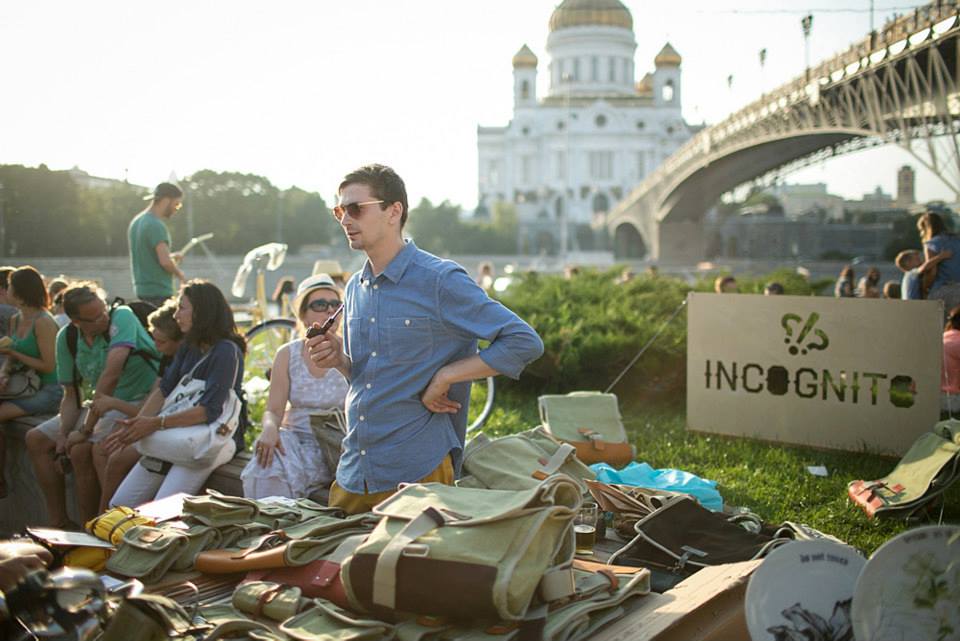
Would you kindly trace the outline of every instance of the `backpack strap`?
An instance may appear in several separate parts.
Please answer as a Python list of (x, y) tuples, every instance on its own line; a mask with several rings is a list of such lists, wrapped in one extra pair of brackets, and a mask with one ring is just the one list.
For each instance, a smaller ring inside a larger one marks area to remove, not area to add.
[(82, 408), (80, 389), (81, 377), (76, 364), (76, 361), (78, 349), (79, 331), (75, 324), (71, 324), (67, 326), (66, 339), (68, 350), (72, 358), (72, 384), (75, 394), (75, 402), (78, 410)]

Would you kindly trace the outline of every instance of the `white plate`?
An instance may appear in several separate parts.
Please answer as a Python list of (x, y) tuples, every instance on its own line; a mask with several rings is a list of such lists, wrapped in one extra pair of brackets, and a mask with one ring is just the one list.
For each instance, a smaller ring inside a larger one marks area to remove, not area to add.
[(823, 641), (849, 637), (850, 623), (849, 617), (850, 605), (858, 575), (866, 562), (853, 547), (830, 541), (817, 540), (792, 542), (775, 549), (753, 573), (747, 588), (745, 605), (747, 625), (752, 641), (773, 641), (779, 638), (811, 638)]
[[(859, 640), (884, 641), (912, 641), (925, 639), (960, 640), (960, 526), (927, 526), (906, 531), (883, 544), (871, 557), (857, 582), (852, 614), (855, 638)], [(952, 632), (942, 633), (952, 626)]]

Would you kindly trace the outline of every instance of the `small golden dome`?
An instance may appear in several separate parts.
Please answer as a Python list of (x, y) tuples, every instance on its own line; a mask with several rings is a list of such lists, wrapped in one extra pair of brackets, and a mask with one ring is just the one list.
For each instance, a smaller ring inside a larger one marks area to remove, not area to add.
[(550, 31), (571, 27), (592, 25), (618, 27), (633, 30), (633, 22), (631, 12), (618, 0), (565, 0), (554, 10), (549, 23)]
[(636, 83), (635, 88), (637, 95), (648, 95), (653, 93), (653, 74), (647, 73), (640, 82)]
[(678, 52), (668, 43), (667, 43), (657, 55), (654, 61), (656, 67), (667, 66), (680, 66), (682, 59)]
[(536, 68), (538, 63), (538, 58), (525, 43), (518, 52), (513, 56), (512, 63), (514, 68), (523, 67), (531, 67)]

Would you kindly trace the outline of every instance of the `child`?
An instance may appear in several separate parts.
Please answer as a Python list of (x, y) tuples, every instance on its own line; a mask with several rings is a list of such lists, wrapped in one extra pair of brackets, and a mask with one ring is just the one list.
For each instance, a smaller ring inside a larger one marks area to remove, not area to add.
[(933, 268), (940, 262), (952, 256), (952, 252), (948, 249), (935, 255), (929, 260), (925, 262), (921, 250), (903, 250), (895, 258), (895, 265), (904, 273), (901, 283), (901, 299), (906, 300), (920, 300), (926, 297), (922, 287), (922, 274)]

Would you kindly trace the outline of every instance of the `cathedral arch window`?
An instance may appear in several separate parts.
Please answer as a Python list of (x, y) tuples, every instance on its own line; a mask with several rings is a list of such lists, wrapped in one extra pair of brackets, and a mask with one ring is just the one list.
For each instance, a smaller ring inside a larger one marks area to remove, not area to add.
[(609, 198), (603, 193), (597, 193), (594, 197), (592, 203), (592, 211), (595, 213), (608, 211), (610, 207), (609, 202)]
[(530, 84), (528, 80), (523, 80), (521, 86), (521, 99), (528, 100), (530, 96)]
[(594, 55), (591, 59), (591, 81), (595, 82), (599, 82), (599, 58)]
[(674, 97), (675, 90), (674, 85), (672, 80), (668, 79), (665, 83), (662, 89), (662, 98), (664, 102), (672, 102)]
[(573, 81), (580, 81), (580, 58), (573, 58)]
[(611, 56), (608, 61), (608, 79), (610, 83), (615, 82), (616, 78), (615, 69), (615, 59)]

